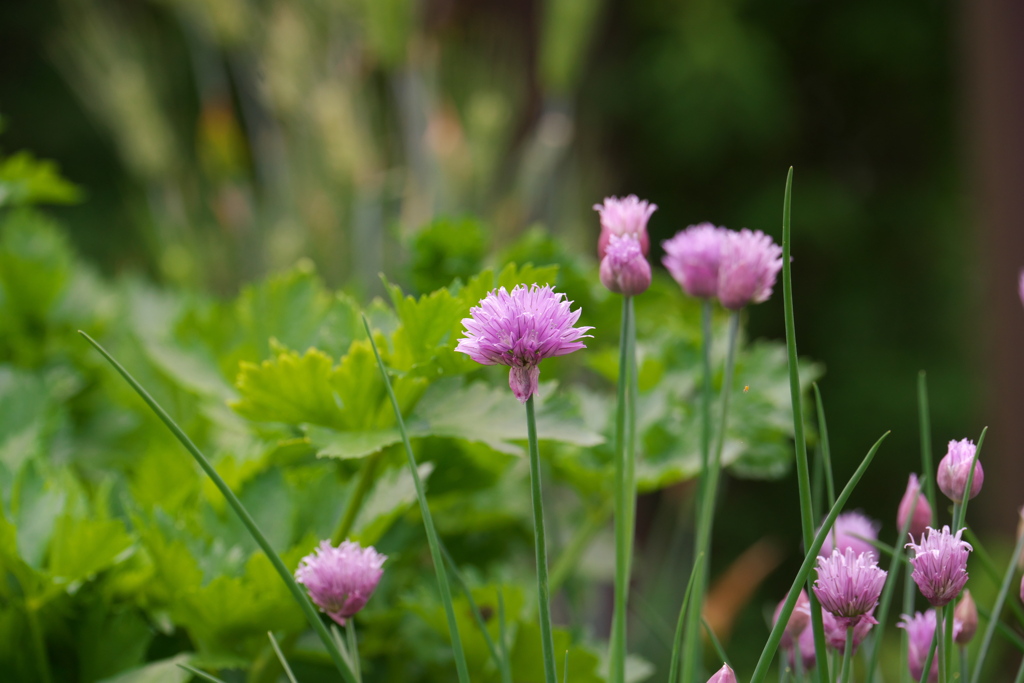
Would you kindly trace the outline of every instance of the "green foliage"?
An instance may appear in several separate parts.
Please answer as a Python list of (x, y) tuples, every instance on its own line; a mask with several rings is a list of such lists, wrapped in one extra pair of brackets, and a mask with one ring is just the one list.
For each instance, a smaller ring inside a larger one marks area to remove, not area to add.
[(0, 208), (7, 206), (21, 206), (44, 203), (55, 204), (72, 204), (81, 201), (83, 193), (80, 188), (62, 177), (56, 164), (52, 161), (38, 160), (29, 151), (22, 151), (5, 158), (0, 158)]

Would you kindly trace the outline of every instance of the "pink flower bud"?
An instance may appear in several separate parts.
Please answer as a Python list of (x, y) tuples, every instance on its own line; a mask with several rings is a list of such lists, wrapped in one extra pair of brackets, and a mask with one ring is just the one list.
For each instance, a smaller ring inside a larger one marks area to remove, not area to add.
[(639, 242), (635, 237), (611, 235), (607, 249), (600, 266), (600, 277), (602, 284), (612, 292), (629, 296), (640, 294), (647, 290), (651, 283), (652, 274), (650, 266), (643, 254)]
[(306, 587), (312, 601), (340, 625), (344, 625), (346, 620), (356, 614), (370, 598), (382, 576), (382, 565), (387, 558), (372, 547), (364, 548), (355, 542), (345, 541), (335, 548), (325, 539), (313, 553), (303, 558), (295, 572), (295, 580)]
[[(972, 463), (976, 450), (975, 444), (969, 438), (958, 441), (953, 440), (949, 442), (947, 453), (939, 463), (937, 475), (937, 483), (941, 491), (955, 503), (963, 502)], [(981, 490), (984, 478), (983, 470), (980, 462), (976, 462), (970, 491), (966, 498), (973, 499)]]
[(647, 223), (657, 206), (644, 200), (639, 200), (636, 195), (630, 195), (624, 198), (607, 197), (602, 204), (596, 204), (592, 207), (600, 213), (601, 231), (598, 246), (598, 256), (603, 260), (612, 235), (625, 236), (633, 236), (639, 243), (642, 253), (646, 255), (649, 248), (649, 238), (647, 232)]
[(723, 664), (723, 667), (710, 678), (707, 683), (737, 683), (737, 679), (735, 673), (727, 664)]
[[(783, 633), (780, 646), (785, 649), (791, 649), (810, 622), (810, 605), (806, 590), (801, 590)], [(783, 599), (778, 605), (773, 616), (773, 626), (778, 620), (785, 602)]]
[[(920, 536), (931, 523), (932, 511), (926, 497), (923, 494), (916, 474), (911, 473), (909, 477), (907, 488), (898, 508), (897, 519), (897, 526), (900, 530), (907, 528), (911, 536)], [(913, 508), (913, 516), (910, 515)], [(909, 529), (907, 526), (909, 520)]]
[(955, 635), (954, 641), (960, 645), (967, 645), (972, 639), (977, 629), (978, 621), (978, 611), (969, 589), (965, 589), (962, 594), (962, 598), (956, 606), (954, 612), (954, 625), (960, 623), (960, 628), (959, 633)]

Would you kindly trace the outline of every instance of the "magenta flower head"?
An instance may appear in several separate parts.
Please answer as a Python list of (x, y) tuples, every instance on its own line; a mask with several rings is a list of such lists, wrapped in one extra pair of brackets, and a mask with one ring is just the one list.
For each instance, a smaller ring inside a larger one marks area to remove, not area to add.
[(639, 200), (636, 195), (630, 195), (624, 198), (611, 197), (605, 198), (603, 204), (596, 204), (592, 207), (600, 213), (601, 232), (598, 245), (598, 257), (604, 259), (611, 235), (632, 236), (639, 242), (643, 255), (647, 254), (649, 247), (649, 238), (647, 232), (647, 223), (657, 206), (644, 200)]
[(705, 222), (688, 228), (679, 232), (672, 238), (662, 243), (665, 254), (662, 261), (668, 271), (688, 295), (699, 298), (712, 298), (718, 296), (718, 278), (722, 247), (727, 230)]
[[(809, 624), (810, 618), (810, 606), (809, 599), (805, 590), (801, 590), (799, 594), (794, 608), (784, 630), (780, 645), (785, 649), (790, 649)], [(785, 598), (776, 607), (773, 618), (773, 627), (777, 622), (785, 602)]]
[[(908, 666), (913, 679), (920, 681), (924, 672), (924, 665), (930, 650), (936, 627), (936, 613), (933, 608), (924, 613), (916, 612), (913, 617), (903, 614), (897, 626), (907, 631), (908, 637)], [(937, 655), (933, 660), (927, 679), (929, 683), (937, 683), (939, 674)], [(959, 642), (958, 638), (962, 632), (962, 624), (954, 617), (953, 631), (955, 640)]]
[(829, 558), (818, 557), (818, 578), (812, 587), (816, 596), (824, 609), (835, 617), (841, 628), (854, 627), (865, 619), (873, 619), (869, 614), (876, 606), (888, 573), (877, 566), (874, 556), (866, 553), (856, 554), (848, 547), (843, 555), (836, 549)]
[(751, 303), (762, 303), (770, 297), (778, 274), (782, 267), (782, 248), (774, 243), (772, 238), (759, 231), (754, 232), (745, 229), (738, 232), (727, 230), (722, 246), (721, 259), (718, 272), (718, 298), (724, 307), (731, 310), (739, 310)]
[(591, 327), (573, 327), (579, 318), (581, 310), (572, 311), (564, 294), (554, 292), (550, 286), (534, 286), (517, 285), (510, 293), (502, 287), (489, 293), (478, 305), (470, 310), (471, 317), (462, 320), (466, 336), (459, 340), (455, 350), (466, 354), (479, 363), (486, 365), (505, 365), (510, 367), (509, 385), (518, 400), (524, 404), (538, 390), (539, 362), (546, 358), (565, 355), (586, 347), (579, 339), (590, 336), (585, 334)]
[(897, 517), (897, 525), (899, 529), (907, 528), (911, 535), (922, 535), (927, 527), (931, 522), (932, 511), (926, 497), (922, 492), (917, 475), (912, 473), (909, 477), (907, 488), (898, 508)]
[(966, 567), (969, 554), (973, 549), (971, 545), (961, 539), (963, 528), (953, 535), (947, 525), (940, 532), (928, 526), (926, 534), (922, 535), (920, 544), (913, 543), (913, 537), (906, 547), (915, 551), (909, 559), (913, 566), (912, 578), (930, 604), (936, 607), (943, 607), (958, 596), (969, 578)]
[[(958, 503), (963, 502), (972, 463), (974, 459), (976, 448), (975, 444), (970, 439), (964, 439), (960, 441), (950, 440), (947, 453), (939, 463), (936, 481), (941, 491), (954, 502)], [(984, 478), (984, 473), (980, 462), (976, 462), (974, 466), (974, 474), (971, 483), (970, 495), (965, 498), (973, 499), (981, 490)]]
[[(843, 625), (842, 621), (823, 609), (822, 618), (826, 644), (833, 649), (845, 654), (847, 628)], [(873, 617), (873, 610), (862, 617), (853, 628), (853, 646), (854, 652), (867, 636), (873, 626), (879, 622)], [(813, 652), (813, 636), (810, 644)]]
[(640, 294), (647, 290), (651, 283), (652, 275), (651, 268), (641, 249), (639, 241), (634, 236), (620, 236), (612, 234), (600, 266), (600, 277), (602, 284), (612, 292), (629, 296)]
[(869, 540), (877, 540), (879, 524), (858, 511), (852, 511), (841, 514), (837, 517), (832, 530), (827, 536), (818, 555), (822, 557), (829, 557), (835, 549), (842, 553), (851, 548), (855, 555), (864, 553), (877, 558), (877, 552)]
[(707, 683), (737, 683), (737, 679), (735, 673), (727, 664), (723, 664), (723, 667), (710, 678)]
[(329, 540), (324, 540), (316, 550), (302, 559), (295, 573), (296, 581), (306, 586), (311, 599), (318, 607), (340, 625), (359, 611), (372, 595), (383, 573), (382, 566), (387, 557), (379, 553), (372, 547), (364, 548), (356, 542), (344, 541), (335, 549)]

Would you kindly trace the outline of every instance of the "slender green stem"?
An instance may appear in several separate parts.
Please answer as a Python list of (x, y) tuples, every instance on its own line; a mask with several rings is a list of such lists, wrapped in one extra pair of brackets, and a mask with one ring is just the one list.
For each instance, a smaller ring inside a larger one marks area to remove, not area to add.
[[(913, 612), (915, 589), (911, 574), (908, 570), (904, 576), (902, 613), (912, 617)], [(900, 669), (900, 683), (908, 683), (909, 679), (908, 660), (909, 637), (906, 629), (901, 629)], [(876, 636), (880, 639), (881, 636)]]
[[(799, 595), (800, 589), (807, 581), (820, 549), (831, 527), (873, 459), (890, 432), (886, 432), (871, 448), (838, 496), (836, 503), (829, 512), (807, 549), (803, 562), (795, 577), (778, 618), (770, 633), (749, 683), (762, 683), (767, 675), (770, 666)], [(818, 660), (820, 669), (824, 668), (824, 654)]]
[(680, 656), (682, 649), (685, 620), (688, 610), (697, 572), (695, 568), (701, 560), (703, 556), (697, 555), (694, 560), (694, 568), (691, 572), (686, 586), (677, 621), (670, 661), (670, 672), (666, 683), (677, 683), (679, 674)]
[(40, 683), (52, 683), (52, 677), (42, 629), (39, 623), (38, 616), (35, 608), (31, 605), (26, 604), (24, 608), (32, 645), (33, 656), (35, 660), (36, 670)]
[(948, 683), (945, 653), (946, 649), (946, 645), (944, 632), (945, 612), (944, 608), (936, 608), (936, 622), (934, 638), (937, 643), (937, 651), (939, 674), (939, 683)]
[[(997, 584), (1001, 581), (1001, 576), (999, 571), (978, 537), (973, 532), (970, 528), (967, 528), (964, 535), (973, 548), (972, 559), (976, 559), (980, 562), (983, 569), (992, 581)], [(1010, 608), (1014, 613), (1019, 623), (1024, 626), (1024, 607), (1016, 601), (1012, 600), (1008, 603)]]
[(630, 554), (630, 505), (632, 497), (628, 489), (629, 485), (628, 443), (632, 438), (627, 424), (631, 363), (630, 335), (632, 307), (632, 297), (623, 297), (616, 421), (616, 439), (614, 497), (615, 564), (614, 599), (610, 652), (610, 682), (615, 683), (625, 683), (625, 660)]
[[(1024, 653), (1024, 638), (1016, 634), (1009, 626), (996, 619), (996, 627), (1001, 636), (1022, 653)], [(988, 622), (991, 618), (991, 613), (983, 607), (978, 606), (978, 610), (979, 616)], [(1012, 600), (1011, 605), (1015, 604)], [(968, 680), (966, 677), (964, 680)]]
[(365, 458), (359, 473), (355, 488), (347, 501), (345, 510), (337, 528), (332, 536), (332, 543), (336, 546), (347, 539), (361, 507), (366, 495), (372, 487), (378, 466), (385, 452), (382, 450)]
[(1024, 683), (1024, 660), (1023, 658), (1017, 673), (1015, 679), (1015, 683)]
[(722, 644), (707, 620), (702, 617), (702, 624), (709, 637), (719, 657), (724, 664), (728, 664), (732, 669), (732, 665)]
[(831, 461), (830, 446), (827, 423), (821, 393), (817, 383), (816, 382), (811, 384), (814, 390), (819, 430), (819, 436), (821, 445), (822, 461), (825, 474), (825, 481), (827, 492), (829, 509), (835, 504), (835, 487)]
[(217, 678), (205, 672), (188, 665), (179, 663), (176, 666), (204, 680), (214, 683), (226, 683), (221, 679)]
[(930, 414), (926, 373), (922, 369), (918, 376), (918, 403), (921, 456), (923, 474), (930, 476), (925, 486), (925, 491), (932, 513), (931, 527), (936, 528), (938, 509), (935, 486), (935, 470), (933, 464), (930, 421)]
[(972, 489), (976, 465), (980, 456), (987, 431), (987, 426), (982, 431), (979, 438), (972, 461), (965, 487), (963, 500), (959, 505), (959, 509), (954, 508), (957, 513), (954, 517), (954, 525), (952, 529), (954, 533), (963, 527), (965, 523), (967, 507), (970, 499), (970, 492)]
[(119, 363), (97, 342), (87, 334), (80, 331), (83, 337), (96, 348), (129, 384), (193, 457), (218, 488), (251, 535), (264, 552), (302, 609), (308, 621), (324, 644), (337, 668), (348, 683), (357, 683), (352, 671), (342, 656), (329, 632), (304, 591), (299, 587), (291, 573), (234, 493), (219, 475), (209, 461), (167, 413), (123, 366)]
[(943, 630), (944, 630), (942, 647), (945, 658), (945, 670), (946, 680), (952, 682), (954, 678), (953, 659), (954, 642), (953, 641), (953, 614), (954, 604), (951, 602), (941, 610), (943, 617)]
[(358, 650), (358, 645), (356, 636), (354, 619), (349, 619), (345, 627), (345, 633), (348, 652), (352, 661), (355, 674), (358, 683), (362, 683), (361, 666)]
[(853, 659), (852, 655), (853, 647), (853, 627), (848, 627), (847, 629), (845, 646), (843, 654), (841, 672), (841, 683), (849, 683)]
[[(503, 594), (503, 592), (499, 586), (497, 594), (498, 608), (499, 632), (499, 644), (502, 662), (505, 663), (506, 668), (510, 667), (509, 659), (505, 604)], [(503, 672), (503, 683), (508, 683), (504, 678), (504, 669)]]
[(535, 542), (539, 612), (545, 677), (546, 683), (557, 683), (553, 638), (548, 587), (547, 557), (541, 485), (541, 474), (539, 450), (537, 438), (533, 395), (526, 401), (526, 409), (531, 471), (531, 493), (534, 515)]
[[(808, 549), (814, 536), (814, 526), (805, 435), (804, 431), (802, 402), (795, 331), (791, 258), (791, 215), (793, 168), (790, 167), (787, 177), (784, 199), (783, 216), (783, 293), (787, 351), (794, 430), (795, 454), (798, 484), (803, 546)], [(808, 593), (811, 604), (811, 624), (814, 634), (816, 661), (822, 664), (817, 667), (820, 683), (829, 683), (827, 667), (823, 664), (826, 660), (825, 640), (820, 612), (812, 591), (808, 573)]]
[(691, 602), (687, 625), (686, 644), (684, 651), (684, 681), (695, 681), (703, 660), (700, 650), (700, 620), (707, 584), (707, 578), (716, 496), (721, 470), (721, 460), (726, 434), (730, 398), (739, 328), (739, 312), (733, 312), (730, 317), (728, 337), (728, 348), (721, 392), (721, 412), (718, 432), (713, 455), (710, 461), (703, 486), (697, 532), (698, 554), (704, 559), (694, 567), (698, 574), (695, 587), (695, 599)]
[(981, 679), (981, 672), (999, 619), (1016, 570), (1016, 562), (1024, 546), (1024, 535), (1021, 535), (1016, 544), (1007, 566), (996, 600), (992, 608), (991, 615), (976, 656), (975, 665), (971, 679), (971, 683), (978, 683)]
[(936, 655), (937, 648), (940, 638), (936, 637), (939, 634), (933, 633), (933, 636), (928, 653), (925, 659), (922, 669), (922, 682), (929, 680), (929, 673), (931, 670), (932, 664)]
[(469, 675), (462, 643), (453, 607), (451, 592), (437, 534), (427, 500), (426, 495), (403, 417), (388, 374), (376, 345), (369, 323), (364, 314), (363, 323), (396, 418), (397, 424), (402, 437), (424, 524), (439, 589), (446, 614), (457, 672), (460, 683), (469, 683)]
[(960, 667), (959, 681), (962, 683), (967, 683), (969, 675), (969, 668), (967, 647), (963, 644), (958, 647), (959, 669)]
[(273, 649), (290, 683), (298, 683), (287, 661), (272, 632), (268, 631), (267, 635), (271, 643)]

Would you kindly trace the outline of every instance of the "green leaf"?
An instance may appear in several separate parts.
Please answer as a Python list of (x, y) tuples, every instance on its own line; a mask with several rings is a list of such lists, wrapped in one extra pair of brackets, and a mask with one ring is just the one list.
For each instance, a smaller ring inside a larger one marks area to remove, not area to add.
[(70, 274), (72, 254), (66, 238), (54, 222), (41, 214), (29, 209), (21, 209), (5, 216), (0, 227), (0, 299), (17, 317), (35, 320), (44, 319), (63, 293)]
[(84, 196), (80, 187), (68, 181), (61, 176), (57, 164), (51, 161), (36, 159), (29, 151), (21, 151), (0, 161), (0, 207), (45, 203), (54, 204), (71, 204), (80, 202)]
[(192, 674), (180, 668), (178, 664), (186, 664), (191, 661), (192, 657), (191, 653), (183, 653), (173, 657), (151, 663), (139, 668), (102, 680), (97, 683), (185, 683), (192, 678)]
[(460, 219), (439, 218), (417, 232), (411, 242), (411, 276), (414, 287), (421, 292), (428, 292), (448, 285), (455, 280), (465, 280), (479, 271), (481, 262), (486, 254), (488, 229), (474, 218), (465, 217)]
[[(354, 523), (351, 538), (364, 546), (375, 545), (398, 518), (410, 509), (417, 500), (415, 486), (408, 467), (397, 467), (382, 475), (376, 482), (372, 491), (364, 501)], [(425, 484), (435, 466), (431, 463), (422, 463), (417, 467), (420, 477)]]
[(17, 530), (17, 546), (20, 555), (28, 565), (37, 570), (42, 570), (44, 557), (49, 545), (58, 518), (64, 510), (66, 499), (66, 492), (57, 487), (55, 481), (49, 481), (40, 474), (37, 467), (33, 463), (23, 469), (16, 488), (13, 508), (15, 526)]
[(93, 681), (120, 673), (140, 665), (144, 662), (147, 649), (155, 633), (139, 611), (99, 602), (95, 604), (78, 623), (77, 649), (79, 664), (80, 680)]
[[(514, 680), (518, 683), (543, 683), (545, 679), (541, 649), (540, 629), (538, 623), (520, 623), (510, 657)], [(599, 674), (600, 660), (596, 654), (587, 648), (572, 643), (572, 638), (569, 632), (561, 629), (554, 629), (554, 650), (562, 657), (568, 656), (569, 660), (570, 683), (604, 683), (605, 678)]]
[(62, 583), (71, 583), (85, 579), (114, 564), (120, 555), (132, 545), (133, 541), (121, 521), (116, 519), (74, 518), (64, 515), (57, 521), (56, 530), (50, 550), (49, 573)]
[(0, 366), (0, 465), (5, 466), (11, 475), (16, 475), (27, 460), (39, 453), (43, 446), (43, 433), (50, 404), (46, 386), (39, 376), (5, 366)]

